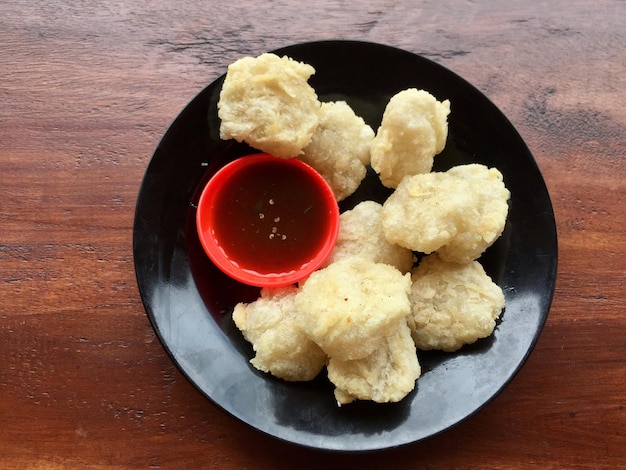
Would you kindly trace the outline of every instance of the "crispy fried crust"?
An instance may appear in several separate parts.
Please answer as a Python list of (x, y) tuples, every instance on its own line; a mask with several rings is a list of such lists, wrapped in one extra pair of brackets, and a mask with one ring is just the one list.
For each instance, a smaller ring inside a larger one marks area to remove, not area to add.
[(262, 289), (260, 298), (249, 304), (240, 303), (236, 305), (233, 314), (233, 320), (244, 336), (253, 346), (256, 356), (250, 361), (254, 367), (260, 370), (289, 381), (302, 381), (311, 380), (319, 374), (326, 362), (326, 355), (308, 336), (302, 329), (302, 320), (300, 312), (295, 308), (294, 301), (298, 289), (292, 286), (283, 288)]
[(305, 320), (304, 328), (312, 339), (322, 348), (327, 355), (343, 360), (361, 359), (372, 353), (386, 337), (394, 332), (410, 311), (408, 295), (410, 288), (410, 275), (404, 275), (394, 267), (357, 257), (348, 257), (312, 274), (303, 285), (295, 300), (296, 308), (302, 313)]
[(286, 57), (279, 57), (274, 54), (266, 53), (256, 57), (243, 57), (229, 66), (222, 88), (218, 105), (218, 115), (221, 120), (220, 135), (222, 139), (233, 139), (278, 157), (287, 158), (298, 156), (309, 143), (318, 125), (318, 113), (320, 105), (314, 90), (308, 83), (309, 77), (315, 72), (313, 67)]
[(375, 262), (392, 265), (403, 273), (407, 273), (413, 265), (414, 256), (411, 250), (389, 242), (384, 235), (382, 224), (382, 205), (373, 201), (363, 201), (352, 209), (341, 214), (339, 234), (335, 247), (329, 259), (328, 264), (350, 256), (361, 256)]
[(358, 399), (375, 401), (380, 403), (400, 401), (414, 389), (416, 380), (420, 376), (421, 370), (409, 327), (403, 321), (393, 334), (384, 339), (380, 347), (363, 359), (348, 361), (331, 358), (328, 365), (328, 378), (336, 387), (334, 392), (338, 405), (346, 404)]
[(393, 96), (388, 103), (384, 112), (381, 124), (371, 145), (371, 163), (373, 168), (380, 176), (382, 183), (389, 188), (396, 188), (405, 176), (431, 172), (435, 156), (443, 150), (446, 142), (448, 131), (447, 117), (450, 111), (450, 104), (448, 100), (440, 102), (427, 91), (410, 88), (402, 91)]
[(374, 137), (374, 132), (352, 109), (345, 101), (322, 103), (319, 114), (319, 126), (313, 135), (311, 143), (304, 149), (304, 153), (300, 158), (313, 167), (324, 177), (331, 187), (338, 201), (342, 200), (356, 191), (366, 174), (366, 167), (370, 161), (370, 144)]
[(461, 264), (443, 261), (436, 253), (423, 258), (419, 266), (412, 271), (411, 306), (411, 313), (407, 319), (417, 348), (424, 350), (440, 350), (451, 352), (492, 334), (496, 324), (496, 318), (501, 314), (505, 301), (502, 290), (488, 276), (478, 261)]
[(445, 172), (436, 172), (406, 177), (394, 192), (383, 205), (382, 223), (385, 236), (391, 243), (396, 243), (412, 250), (428, 254), (438, 250), (444, 259), (461, 263), (477, 259), (502, 233), (505, 226), (508, 209), (509, 192), (504, 185), (501, 174), (497, 169), (478, 164), (471, 164), (455, 167)]

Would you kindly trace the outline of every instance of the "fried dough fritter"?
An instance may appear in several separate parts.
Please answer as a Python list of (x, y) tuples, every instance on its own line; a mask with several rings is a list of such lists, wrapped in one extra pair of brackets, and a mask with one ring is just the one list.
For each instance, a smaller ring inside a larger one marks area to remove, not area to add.
[(331, 357), (328, 366), (328, 378), (335, 386), (335, 397), (339, 406), (349, 403), (355, 400), (369, 400), (380, 403), (393, 402), (398, 402), (414, 389), (416, 381), (422, 372), (417, 356), (410, 330), (405, 320), (398, 327), (395, 332), (386, 338), (380, 347), (364, 358), (355, 360), (341, 360)]
[(337, 359), (346, 360), (360, 359), (366, 357), (379, 347), (382, 341), (396, 330), (399, 324), (404, 321), (410, 310), (408, 295), (410, 291), (410, 274), (404, 275), (394, 267), (357, 257), (347, 257), (313, 273), (304, 283), (295, 300), (296, 308), (302, 313), (304, 320), (304, 328), (312, 340), (319, 345), (326, 354)]
[(264, 53), (257, 57), (244, 57), (231, 64), (228, 69), (220, 94), (218, 105), (218, 115), (221, 120), (220, 135), (222, 139), (234, 139), (277, 157), (289, 158), (298, 156), (310, 142), (319, 122), (318, 115), (320, 104), (315, 91), (308, 83), (308, 78), (316, 72), (311, 65), (296, 61), (288, 57), (282, 57), (269, 53)]
[(491, 335), (496, 325), (496, 320), (503, 310), (505, 303), (504, 295), (500, 287), (492, 281), (478, 261), (461, 264), (444, 261), (436, 253), (423, 258), (420, 263), (412, 272), (411, 303), (411, 313), (408, 318), (408, 323), (417, 348), (423, 350), (441, 350), (452, 353), (465, 345), (473, 343), (477, 340)]
[(338, 260), (351, 256), (360, 256), (378, 263), (390, 264), (403, 273), (408, 273), (414, 263), (414, 256), (412, 251), (399, 245), (391, 243), (385, 238), (382, 225), (382, 205), (373, 201), (363, 201), (350, 210), (341, 214), (339, 234), (335, 247), (328, 260), (327, 265)]
[(508, 201), (510, 194), (504, 185), (502, 175), (497, 169), (478, 164), (469, 164), (455, 167), (445, 172), (436, 172), (405, 177), (394, 193), (383, 204), (382, 220), (385, 237), (392, 243), (396, 243), (409, 249), (427, 254), (438, 251), (445, 260), (462, 263), (477, 259), (503, 232), (508, 212)]
[(447, 139), (448, 129), (447, 117), (450, 112), (450, 102), (447, 100), (440, 102), (427, 91), (410, 88), (397, 93), (390, 99), (384, 111), (381, 124), (371, 145), (371, 167), (379, 174), (382, 184), (390, 188), (397, 188), (404, 176), (431, 172), (435, 156), (443, 150)]
[(366, 175), (366, 167), (370, 161), (370, 144), (374, 137), (374, 131), (365, 123), (361, 117), (357, 116), (349, 105), (343, 101), (322, 103), (319, 113), (319, 125), (312, 137), (311, 143), (304, 149), (304, 153), (299, 158), (313, 167), (324, 177), (331, 187), (338, 201), (342, 200), (354, 193)]
[(288, 381), (306, 381), (315, 378), (326, 364), (326, 355), (308, 336), (302, 328), (302, 320), (300, 312), (295, 308), (294, 302), (298, 289), (292, 285), (284, 288), (262, 289), (260, 298), (249, 304), (240, 303), (236, 305), (233, 314), (233, 320), (238, 329), (242, 331), (245, 339), (251, 343), (255, 352), (255, 356), (250, 363), (256, 368)]

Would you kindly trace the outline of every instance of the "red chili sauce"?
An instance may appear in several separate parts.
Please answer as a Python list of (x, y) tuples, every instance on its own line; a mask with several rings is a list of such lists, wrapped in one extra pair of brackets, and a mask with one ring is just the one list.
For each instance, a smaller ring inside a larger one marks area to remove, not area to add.
[(324, 196), (321, 190), (301, 168), (269, 161), (264, 164), (246, 168), (231, 177), (214, 203), (216, 219), (225, 223), (215, 224), (214, 235), (227, 257), (236, 262), (241, 268), (263, 274), (289, 272), (308, 264), (324, 243), (330, 221), (324, 202)]

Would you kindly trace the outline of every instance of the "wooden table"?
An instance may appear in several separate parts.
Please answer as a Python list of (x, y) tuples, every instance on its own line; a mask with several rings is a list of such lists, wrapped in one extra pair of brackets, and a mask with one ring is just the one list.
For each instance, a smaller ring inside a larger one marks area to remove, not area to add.
[[(499, 0), (487, 2), (395, 1), (315, 2), (179, 1), (169, 2), (18, 0), (0, 3), (0, 467), (20, 469), (111, 468), (280, 468), (289, 461), (293, 467), (397, 468), (626, 468), (626, 164), (626, 3), (617, 0), (536, 2)], [(429, 57), (469, 80), (499, 106), (520, 132), (536, 158), (551, 194), (558, 227), (560, 257), (556, 291), (548, 322), (534, 352), (510, 386), (482, 411), (448, 432), (416, 445), (365, 455), (335, 455), (308, 450), (275, 441), (241, 424), (212, 405), (180, 374), (157, 339), (141, 303), (133, 269), (132, 226), (138, 188), (155, 147), (172, 120), (191, 99), (237, 58), (304, 41), (341, 38), (358, 39), (393, 45)]]

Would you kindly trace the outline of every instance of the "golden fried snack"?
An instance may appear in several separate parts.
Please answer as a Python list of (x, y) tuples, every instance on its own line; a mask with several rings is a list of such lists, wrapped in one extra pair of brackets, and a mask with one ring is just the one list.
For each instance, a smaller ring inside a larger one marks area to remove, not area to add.
[(411, 88), (400, 92), (393, 96), (388, 103), (383, 115), (381, 124), (371, 145), (371, 166), (379, 175), (383, 184), (390, 188), (396, 188), (404, 176), (431, 172), (435, 156), (442, 151), (445, 146), (448, 130), (447, 117), (450, 111), (450, 102), (447, 100), (440, 102), (427, 91)]
[(345, 101), (322, 103), (319, 113), (319, 126), (313, 135), (311, 143), (304, 149), (304, 153), (299, 158), (313, 167), (324, 177), (331, 187), (338, 201), (342, 200), (353, 193), (358, 187), (366, 174), (366, 167), (370, 161), (370, 144), (374, 137), (374, 132), (352, 109)]
[(494, 330), (497, 318), (501, 313), (506, 301), (501, 288), (492, 281), (478, 261), (461, 264), (443, 261), (436, 253), (422, 259), (419, 265), (412, 271), (411, 306), (411, 313), (408, 318), (408, 323), (417, 348), (423, 350), (441, 350), (449, 352), (455, 351), (467, 344), (473, 343), (478, 339), (490, 336)]
[(510, 193), (503, 183), (503, 177), (499, 170), (476, 164), (454, 167), (448, 170), (447, 174), (467, 180), (478, 201), (474, 204), (472, 214), (475, 219), (467, 218), (473, 223), (465, 223), (458, 231), (453, 239), (438, 250), (440, 257), (445, 260), (459, 262), (466, 262), (476, 259), (499, 238), (504, 230), (509, 209), (508, 204)]
[(382, 205), (373, 201), (363, 201), (350, 210), (341, 214), (339, 234), (335, 247), (326, 264), (351, 256), (361, 256), (377, 263), (391, 264), (403, 273), (407, 273), (412, 267), (414, 260), (414, 256), (411, 250), (388, 242), (384, 235), (381, 221), (382, 211)]
[(411, 281), (409, 274), (404, 275), (394, 267), (357, 257), (350, 257), (338, 261), (327, 267), (313, 273), (305, 282), (296, 296), (295, 303), (304, 320), (304, 329), (326, 354), (340, 360), (350, 360), (364, 358), (376, 350), (384, 339), (395, 331), (410, 311), (409, 294)]
[(363, 359), (351, 360), (341, 360), (331, 357), (328, 366), (328, 378), (335, 386), (335, 397), (339, 406), (349, 403), (355, 400), (369, 400), (380, 403), (391, 402), (398, 402), (414, 389), (416, 381), (421, 372), (410, 330), (404, 320), (392, 334), (385, 339), (380, 347)]
[(382, 221), (385, 237), (392, 243), (396, 243), (409, 249), (428, 254), (438, 250), (443, 259), (464, 263), (478, 258), (502, 233), (505, 226), (508, 209), (509, 192), (504, 185), (502, 175), (497, 169), (478, 164), (470, 164), (456, 167), (444, 172), (436, 172), (405, 177), (396, 190), (383, 205)]
[(220, 135), (222, 139), (233, 139), (278, 157), (287, 158), (298, 156), (309, 143), (318, 125), (318, 115), (320, 104), (314, 89), (308, 84), (308, 79), (315, 71), (313, 67), (286, 57), (279, 57), (275, 54), (265, 53), (255, 58), (245, 57), (236, 61), (229, 66), (222, 88), (218, 105), (218, 115), (221, 120)]
[(308, 336), (302, 329), (302, 317), (293, 304), (298, 289), (292, 286), (282, 288), (262, 289), (260, 298), (249, 304), (240, 303), (236, 305), (233, 314), (233, 320), (244, 336), (253, 346), (256, 355), (250, 362), (256, 368), (288, 381), (303, 381), (310, 380), (317, 376), (326, 363), (326, 355)]

